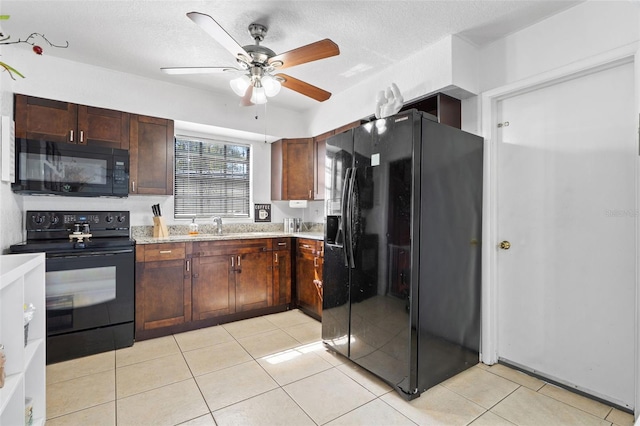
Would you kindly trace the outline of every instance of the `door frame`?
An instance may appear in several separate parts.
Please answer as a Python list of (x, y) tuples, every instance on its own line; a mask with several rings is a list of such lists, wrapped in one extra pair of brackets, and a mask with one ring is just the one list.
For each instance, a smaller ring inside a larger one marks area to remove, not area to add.
[[(627, 63), (634, 63), (635, 79), (634, 90), (636, 102), (636, 115), (640, 115), (640, 43), (635, 42), (612, 50), (485, 92), (481, 94), (481, 135), (485, 138), (483, 189), (485, 195), (483, 202), (482, 273), (481, 361), (486, 364), (495, 364), (498, 360), (498, 275), (497, 271), (498, 251), (498, 202), (497, 198), (498, 176), (498, 149), (499, 151), (497, 120), (498, 113), (497, 106), (500, 101), (524, 93), (580, 77), (595, 72)], [(637, 418), (640, 408), (640, 271), (636, 262), (635, 353), (635, 410)], [(636, 163), (636, 207), (640, 209), (638, 190), (640, 186), (639, 159)], [(636, 251), (640, 253), (640, 215), (636, 215)]]

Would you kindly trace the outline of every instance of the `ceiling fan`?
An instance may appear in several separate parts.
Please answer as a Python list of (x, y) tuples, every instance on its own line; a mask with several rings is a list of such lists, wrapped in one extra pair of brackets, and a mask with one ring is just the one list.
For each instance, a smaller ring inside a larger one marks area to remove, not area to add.
[(183, 67), (161, 68), (164, 73), (173, 74), (238, 73), (242, 75), (230, 81), (231, 89), (242, 98), (241, 105), (261, 104), (267, 102), (267, 97), (275, 96), (282, 86), (321, 102), (330, 98), (331, 93), (315, 86), (277, 71), (298, 65), (334, 56), (339, 54), (339, 46), (329, 39), (322, 40), (279, 54), (264, 46), (260, 45), (267, 33), (267, 27), (257, 23), (249, 24), (248, 31), (256, 44), (241, 46), (209, 15), (197, 12), (191, 12), (186, 15), (211, 36), (236, 58), (238, 67)]

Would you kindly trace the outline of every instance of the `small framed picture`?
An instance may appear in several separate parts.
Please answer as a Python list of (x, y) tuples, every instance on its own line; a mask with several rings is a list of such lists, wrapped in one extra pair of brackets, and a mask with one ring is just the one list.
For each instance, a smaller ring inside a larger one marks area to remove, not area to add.
[(254, 222), (271, 222), (271, 204), (254, 204)]

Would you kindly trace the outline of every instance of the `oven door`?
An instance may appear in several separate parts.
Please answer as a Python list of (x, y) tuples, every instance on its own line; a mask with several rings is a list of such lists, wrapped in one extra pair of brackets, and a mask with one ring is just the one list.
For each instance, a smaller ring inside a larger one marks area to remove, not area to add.
[(47, 336), (51, 336), (130, 322), (134, 321), (134, 252), (133, 248), (103, 252), (82, 252), (67, 254), (48, 254), (46, 262), (46, 292)]

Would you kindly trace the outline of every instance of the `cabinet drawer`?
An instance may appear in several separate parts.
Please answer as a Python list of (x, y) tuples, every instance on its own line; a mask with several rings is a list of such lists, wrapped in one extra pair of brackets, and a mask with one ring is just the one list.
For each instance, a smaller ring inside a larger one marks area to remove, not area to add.
[(176, 260), (185, 258), (185, 243), (168, 243), (166, 244), (152, 244), (144, 246), (144, 260), (145, 262), (161, 260)]
[(260, 238), (256, 239), (206, 241), (195, 243), (194, 244), (193, 252), (194, 256), (202, 256), (233, 255), (258, 252), (271, 251), (272, 247), (272, 242), (270, 238)]
[(307, 254), (313, 256), (322, 256), (323, 246), (322, 241), (320, 241), (309, 239), (299, 238), (297, 244), (297, 250), (299, 254)]
[(289, 250), (291, 247), (291, 239), (289, 238), (275, 238), (273, 239), (272, 240), (272, 246), (274, 251), (281, 250)]

